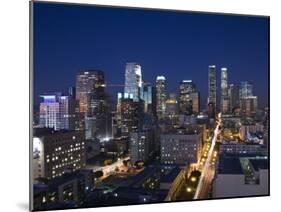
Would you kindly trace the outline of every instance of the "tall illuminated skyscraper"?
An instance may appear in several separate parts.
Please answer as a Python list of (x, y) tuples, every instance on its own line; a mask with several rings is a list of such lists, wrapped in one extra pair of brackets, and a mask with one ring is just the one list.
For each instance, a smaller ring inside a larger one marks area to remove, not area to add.
[(170, 93), (166, 101), (166, 105), (165, 116), (170, 119), (172, 125), (176, 124), (178, 119), (178, 111), (179, 111), (177, 98), (176, 94), (172, 93)]
[(141, 120), (143, 116), (143, 102), (144, 101), (140, 100), (137, 102), (130, 98), (124, 98), (122, 99), (121, 100), (121, 131), (123, 135), (127, 135), (131, 132), (134, 132), (138, 130), (140, 125), (141, 125)]
[(224, 113), (228, 113), (229, 111), (230, 104), (228, 92), (228, 72), (227, 68), (223, 67), (222, 69), (221, 67), (221, 100), (220, 98), (221, 112)]
[(176, 94), (172, 93), (170, 93), (169, 96), (166, 101), (166, 115), (170, 117), (170, 116), (172, 117), (178, 114), (178, 103)]
[(211, 65), (209, 66), (208, 75), (208, 104), (209, 116), (213, 118), (214, 118), (216, 111), (217, 104), (216, 95), (216, 87), (217, 89), (216, 80), (216, 67), (215, 65)]
[(109, 106), (105, 89), (105, 85), (104, 72), (100, 70), (86, 70), (78, 73), (76, 77), (76, 99), (79, 100), (79, 109), (80, 113), (83, 113), (82, 120), (84, 124), (86, 139), (93, 139), (97, 138), (102, 140), (106, 138), (111, 137), (111, 116), (109, 110)]
[(60, 129), (60, 115), (59, 110), (60, 108), (59, 103), (57, 100), (56, 95), (41, 95), (40, 97), (44, 98), (43, 99), (43, 100), (40, 104), (39, 127), (49, 128), (53, 128), (56, 130)]
[(158, 118), (163, 118), (164, 114), (165, 116), (166, 104), (167, 97), (166, 90), (166, 78), (163, 76), (157, 76), (156, 81), (156, 111)]
[(252, 83), (251, 83), (247, 81), (243, 81), (245, 82), (241, 82), (240, 85), (240, 98), (249, 97), (249, 96), (253, 96), (253, 87)]
[(145, 113), (149, 112), (152, 113), (152, 105), (153, 93), (153, 89), (152, 85), (147, 84), (143, 84), (140, 88), (140, 100), (141, 98), (144, 102), (144, 111)]
[(240, 107), (239, 89), (240, 88), (239, 85), (234, 84), (230, 84), (229, 86), (229, 90), (230, 104), (230, 109), (231, 111), (236, 108)]
[(144, 130), (143, 130), (136, 132), (131, 132), (129, 136), (130, 156), (131, 163), (134, 164), (138, 161), (148, 162), (146, 161), (149, 159), (149, 155), (151, 150), (150, 145), (151, 147), (152, 135), (152, 131), (148, 129)]
[(125, 94), (127, 95), (133, 99), (135, 101), (139, 101), (140, 97), (140, 89), (142, 86), (142, 78), (141, 67), (139, 64), (132, 62), (133, 63), (128, 63), (126, 64), (125, 77), (125, 81), (124, 96)]
[(72, 104), (73, 104), (73, 102), (69, 96), (65, 96), (60, 93), (54, 93), (56, 94), (43, 95), (39, 96), (44, 100), (40, 103), (39, 125), (40, 127), (49, 128), (54, 128), (55, 130), (66, 129), (74, 129), (74, 118), (73, 116), (75, 112), (75, 108)]
[(193, 113), (198, 113), (200, 109), (199, 93), (196, 89), (196, 85), (194, 84), (192, 80), (183, 80), (180, 82), (179, 93), (179, 101), (180, 113), (184, 114), (189, 115)]
[(257, 96), (254, 96), (253, 91), (253, 87), (252, 83), (248, 82), (249, 81), (245, 81), (240, 83), (240, 106), (242, 114), (249, 116), (255, 114), (257, 110), (258, 106), (258, 100)]
[(255, 114), (258, 108), (258, 100), (257, 96), (247, 96), (249, 97), (245, 97), (241, 98), (240, 103), (241, 113), (247, 116), (249, 116)]
[(90, 94), (93, 93), (99, 92), (100, 90), (104, 89), (104, 75), (102, 71), (98, 70), (85, 70), (87, 71), (82, 71), (77, 74), (76, 77), (76, 99), (79, 100), (79, 111), (84, 113), (88, 112), (89, 108), (89, 103), (88, 99)]
[(226, 97), (224, 96), (228, 96), (228, 72), (227, 68), (223, 67), (222, 69), (221, 67), (221, 96)]

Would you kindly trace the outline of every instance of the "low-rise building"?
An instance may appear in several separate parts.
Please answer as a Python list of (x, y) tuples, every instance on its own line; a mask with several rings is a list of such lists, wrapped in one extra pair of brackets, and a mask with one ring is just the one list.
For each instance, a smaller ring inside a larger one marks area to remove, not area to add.
[(264, 131), (264, 125), (261, 123), (254, 123), (252, 124), (243, 124), (240, 129), (240, 136), (242, 140), (245, 140), (250, 133), (263, 133)]
[(224, 156), (220, 158), (215, 179), (213, 185), (213, 198), (239, 197), (246, 196), (265, 195), (269, 195), (268, 184), (268, 161), (266, 158), (250, 157), (232, 157)]
[(70, 173), (63, 174), (62, 176), (54, 178), (46, 183), (41, 182), (33, 185), (34, 191), (34, 210), (47, 209), (51, 209), (55, 203), (56, 206), (57, 204), (57, 208), (61, 208), (58, 206), (61, 204), (72, 202), (76, 207), (80, 205), (84, 200), (88, 193), (93, 189), (94, 185), (94, 175), (92, 170), (83, 169)]
[(223, 141), (221, 145), (220, 146), (220, 154), (261, 154), (265, 153), (266, 149), (264, 145), (257, 144), (253, 143), (249, 143), (243, 142), (245, 143), (240, 143), (236, 141)]

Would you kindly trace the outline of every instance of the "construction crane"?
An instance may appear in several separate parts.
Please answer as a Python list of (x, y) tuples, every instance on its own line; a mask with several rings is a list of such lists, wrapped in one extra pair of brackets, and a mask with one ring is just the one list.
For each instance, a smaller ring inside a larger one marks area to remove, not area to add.
[[(125, 84), (105, 84), (102, 86), (107, 87), (125, 87)], [(144, 82), (141, 84), (146, 85), (151, 85), (151, 83)]]

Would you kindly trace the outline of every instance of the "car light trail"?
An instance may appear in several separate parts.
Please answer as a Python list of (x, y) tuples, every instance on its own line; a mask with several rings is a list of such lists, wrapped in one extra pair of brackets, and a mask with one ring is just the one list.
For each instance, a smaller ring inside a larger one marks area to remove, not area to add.
[[(216, 127), (214, 131), (214, 135), (212, 141), (211, 146), (208, 153), (208, 156), (205, 163), (202, 171), (201, 174), (197, 188), (194, 196), (193, 199), (198, 199), (199, 195), (203, 185), (203, 181), (210, 165), (211, 160), (214, 149), (216, 142), (219, 131), (220, 121), (219, 119), (219, 122)], [(220, 118), (220, 113), (218, 117)]]

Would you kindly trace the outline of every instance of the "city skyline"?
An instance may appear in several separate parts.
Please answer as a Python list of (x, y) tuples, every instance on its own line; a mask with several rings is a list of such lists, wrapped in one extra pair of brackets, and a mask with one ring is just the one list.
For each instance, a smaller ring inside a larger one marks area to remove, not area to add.
[(268, 30), (270, 18), (258, 16), (246, 16), (173, 11), (167, 10), (153, 10), (44, 3), (32, 3), (34, 38), (33, 75), (34, 91), (32, 131), (33, 137), (32, 150), (31, 183), (33, 187), (31, 208), (37, 210), (93, 207), (182, 201), (203, 200), (221, 198), (269, 195), (269, 96), (268, 92), (269, 76)]
[[(268, 25), (267, 20), (258, 17), (238, 16), (223, 16), (219, 14), (200, 14), (200, 20), (196, 19), (199, 14), (186, 12), (178, 13), (171, 11), (146, 10), (146, 16), (141, 18), (137, 15), (143, 10), (134, 10), (126, 8), (106, 8), (78, 6), (73, 8), (69, 5), (37, 4), (40, 14), (35, 12), (36, 19), (35, 23), (35, 54), (37, 59), (34, 64), (35, 74), (34, 86), (35, 90), (34, 94), (37, 99), (40, 94), (50, 91), (67, 91), (68, 87), (75, 85), (75, 76), (77, 72), (87, 69), (99, 69), (104, 71), (106, 84), (124, 84), (126, 62), (135, 62), (141, 65), (144, 80), (155, 85), (156, 76), (165, 75), (168, 92), (178, 93), (179, 84), (181, 80), (192, 80), (197, 86), (201, 94), (202, 107), (206, 106), (206, 100), (208, 93), (208, 66), (214, 64), (218, 70), (225, 66), (228, 70), (228, 84), (238, 84), (242, 81), (249, 81), (253, 83), (255, 93), (259, 98), (259, 107), (268, 106), (268, 58), (267, 54), (268, 46), (268, 37), (267, 33)], [(119, 88), (107, 88), (113, 99), (117, 98), (115, 93), (124, 91)], [(181, 22), (190, 23), (193, 28), (187, 27), (183, 29)], [(137, 25), (133, 24), (130, 31), (130, 22), (136, 18)], [(80, 25), (77, 30), (72, 30), (79, 19)], [(96, 25), (99, 31), (95, 31), (91, 25)], [(121, 26), (112, 25), (117, 21)], [(104, 16), (104, 12), (108, 12), (108, 16)], [(101, 38), (101, 34), (105, 34), (104, 38)], [(74, 18), (69, 15), (76, 14)], [(60, 23), (54, 22), (56, 18)], [(99, 50), (94, 52), (90, 49)], [(112, 43), (115, 39), (117, 43)], [(195, 37), (196, 33), (200, 36)]]

